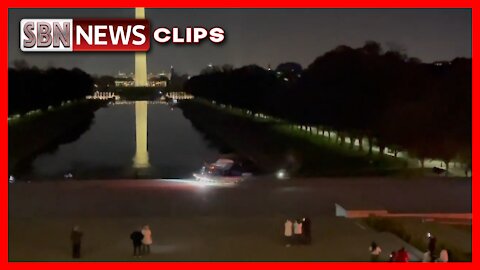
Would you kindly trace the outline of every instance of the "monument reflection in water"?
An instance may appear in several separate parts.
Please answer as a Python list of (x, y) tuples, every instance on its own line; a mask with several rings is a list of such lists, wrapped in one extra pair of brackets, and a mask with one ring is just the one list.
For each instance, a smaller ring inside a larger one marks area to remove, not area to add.
[(150, 167), (148, 149), (148, 101), (135, 101), (135, 109), (136, 141), (136, 149), (135, 154), (133, 160), (133, 167), (136, 169), (146, 169)]

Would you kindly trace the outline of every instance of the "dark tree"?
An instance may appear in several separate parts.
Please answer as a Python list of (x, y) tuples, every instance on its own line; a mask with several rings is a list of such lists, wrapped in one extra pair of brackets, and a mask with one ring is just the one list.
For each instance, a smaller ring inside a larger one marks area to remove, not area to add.
[(92, 77), (80, 69), (75, 68), (71, 70), (67, 70), (62, 68), (52, 68), (44, 71), (34, 67), (33, 68), (9, 69), (9, 115), (18, 114), (23, 114), (33, 110), (46, 110), (50, 106), (58, 106), (63, 102), (70, 100), (71, 101), (82, 99), (91, 94), (93, 90), (94, 83)]
[(255, 112), (261, 112), (282, 118), (298, 125), (315, 126), (322, 132), (329, 132), (333, 129), (339, 136), (339, 143), (344, 144), (346, 136), (352, 138), (350, 147), (353, 147), (353, 141), (366, 139), (370, 143), (367, 150), (370, 154), (374, 144), (380, 147), (382, 153), (387, 146), (395, 152), (406, 150), (417, 157), (422, 161), (430, 158), (442, 159), (446, 164), (453, 160), (462, 160), (467, 168), (471, 162), (471, 107), (472, 81), (471, 59), (457, 59), (435, 63), (426, 64), (399, 51), (391, 50), (384, 52), (379, 43), (368, 41), (363, 47), (355, 48), (340, 46), (315, 59), (304, 71), (298, 63), (281, 63), (274, 72), (255, 66), (247, 66), (229, 71), (208, 67), (201, 75), (192, 77), (185, 85), (185, 89), (194, 95)]

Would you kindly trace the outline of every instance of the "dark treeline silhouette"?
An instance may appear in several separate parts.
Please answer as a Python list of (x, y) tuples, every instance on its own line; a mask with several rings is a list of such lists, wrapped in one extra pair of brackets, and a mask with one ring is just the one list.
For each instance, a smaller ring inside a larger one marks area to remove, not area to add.
[(46, 70), (42, 70), (35, 67), (29, 67), (25, 65), (16, 65), (16, 68), (9, 68), (9, 85), (8, 89), (9, 103), (9, 115), (18, 114), (24, 114), (30, 111), (39, 109), (44, 111), (50, 106), (55, 107), (66, 101), (82, 99), (91, 94), (93, 90), (93, 80), (90, 75), (77, 68), (71, 70), (67, 70), (62, 68), (50, 68)]
[(202, 71), (202, 75), (196, 76), (187, 81), (184, 87), (185, 90), (197, 96), (246, 109), (256, 112), (271, 112), (275, 110), (271, 102), (277, 101), (275, 97), (280, 93), (285, 93), (281, 81), (277, 79), (276, 74), (255, 65), (251, 65), (236, 69), (228, 70), (218, 69), (211, 67)]
[(188, 79), (188, 74), (185, 74), (181, 75), (175, 72), (172, 72), (171, 77), (171, 78), (169, 81), (165, 90), (168, 92), (176, 92), (183, 91), (183, 87), (185, 83)]
[(319, 57), (303, 71), (299, 64), (291, 63), (280, 64), (275, 70), (265, 69), (254, 65), (228, 70), (210, 67), (204, 70), (200, 75), (192, 77), (185, 85), (185, 90), (194, 95), (237, 107), (257, 113), (263, 113), (278, 117), (299, 125), (315, 126), (322, 132), (336, 131), (341, 144), (346, 136), (361, 141), (367, 140), (370, 146), (365, 150), (371, 153), (373, 145), (377, 145), (382, 150), (387, 147), (395, 152), (406, 150), (422, 162), (428, 158), (439, 158), (447, 163), (454, 160), (463, 162), (467, 169), (471, 169), (471, 59), (458, 58), (451, 61), (426, 64), (395, 51), (384, 52), (377, 42), (367, 42), (362, 48), (340, 46)]

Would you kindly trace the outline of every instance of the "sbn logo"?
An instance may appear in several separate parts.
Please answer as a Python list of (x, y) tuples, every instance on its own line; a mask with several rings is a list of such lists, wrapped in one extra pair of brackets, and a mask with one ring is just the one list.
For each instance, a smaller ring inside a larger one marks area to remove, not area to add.
[(73, 51), (72, 39), (73, 39), (73, 19), (23, 19), (20, 24), (20, 47), (22, 51), (65, 51), (63, 52)]
[(20, 47), (23, 52), (61, 52), (84, 51), (149, 51), (150, 39), (149, 35), (150, 26), (148, 21), (143, 19), (47, 19), (23, 19), (20, 24)]

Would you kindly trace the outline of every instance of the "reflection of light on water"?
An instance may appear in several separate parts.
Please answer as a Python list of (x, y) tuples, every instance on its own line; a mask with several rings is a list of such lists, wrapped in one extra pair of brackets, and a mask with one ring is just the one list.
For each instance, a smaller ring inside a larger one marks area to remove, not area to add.
[(136, 101), (135, 104), (136, 128), (136, 151), (135, 155), (133, 159), (133, 168), (146, 168), (150, 167), (149, 160), (147, 140), (148, 142), (148, 130), (147, 121), (148, 101)]

